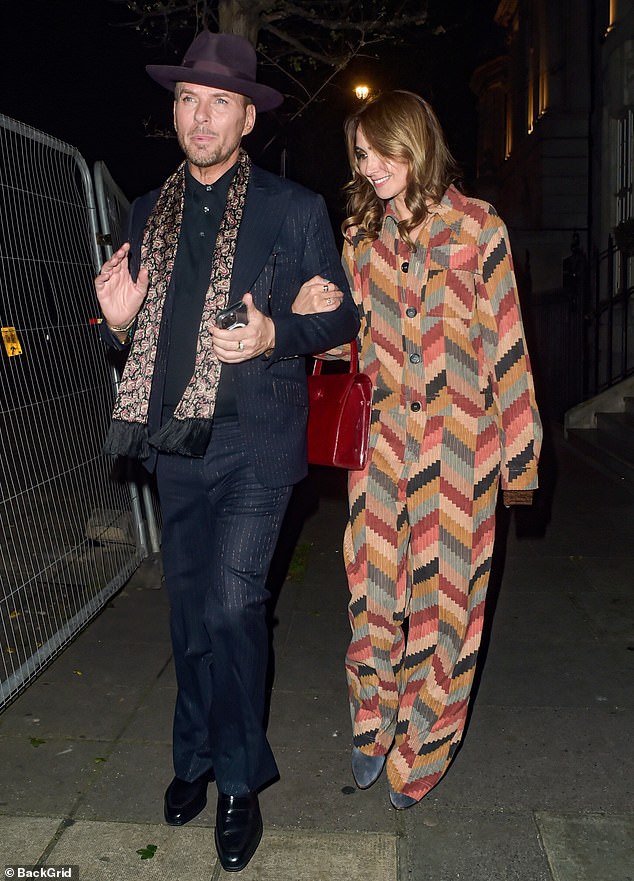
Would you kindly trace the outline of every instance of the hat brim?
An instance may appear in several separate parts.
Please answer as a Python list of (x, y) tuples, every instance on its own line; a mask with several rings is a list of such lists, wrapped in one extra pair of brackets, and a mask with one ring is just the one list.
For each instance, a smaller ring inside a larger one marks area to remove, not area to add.
[(284, 96), (276, 90), (260, 83), (202, 70), (197, 71), (187, 67), (160, 65), (148, 65), (145, 70), (151, 78), (170, 91), (174, 91), (176, 83), (184, 82), (218, 88), (250, 97), (259, 112), (265, 112), (276, 108), (283, 102)]

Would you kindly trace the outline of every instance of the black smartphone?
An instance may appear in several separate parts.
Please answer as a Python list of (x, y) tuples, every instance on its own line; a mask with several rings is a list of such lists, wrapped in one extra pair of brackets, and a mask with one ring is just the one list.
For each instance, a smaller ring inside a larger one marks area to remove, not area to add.
[(244, 302), (240, 301), (229, 305), (217, 313), (216, 320), (216, 325), (223, 329), (232, 329), (246, 326), (248, 322), (247, 313), (247, 308)]

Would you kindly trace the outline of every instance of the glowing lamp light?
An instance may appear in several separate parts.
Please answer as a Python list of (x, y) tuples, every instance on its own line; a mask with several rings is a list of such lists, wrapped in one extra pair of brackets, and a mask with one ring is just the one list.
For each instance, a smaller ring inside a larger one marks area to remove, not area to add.
[(366, 85), (362, 84), (356, 86), (354, 90), (356, 96), (361, 102), (367, 99), (370, 93), (370, 88)]

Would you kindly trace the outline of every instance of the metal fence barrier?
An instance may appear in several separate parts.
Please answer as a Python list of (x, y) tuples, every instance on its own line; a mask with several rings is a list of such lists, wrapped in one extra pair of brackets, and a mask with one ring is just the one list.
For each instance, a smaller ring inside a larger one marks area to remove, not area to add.
[(97, 243), (98, 223), (89, 171), (76, 149), (0, 114), (0, 321), (3, 343), (0, 353), (0, 709), (13, 699), (98, 611), (129, 577), (146, 553), (140, 538), (140, 516), (134, 512), (127, 483), (112, 478), (112, 462), (101, 455), (101, 445), (107, 429), (115, 386), (98, 337), (98, 309), (92, 282), (103, 256)]
[[(105, 257), (109, 258), (125, 241), (125, 231), (124, 226), (129, 208), (129, 202), (110, 174), (104, 162), (99, 161), (94, 164), (93, 173), (95, 192), (101, 231), (99, 238)], [(140, 539), (144, 549), (148, 546), (151, 553), (157, 553), (160, 548), (159, 528), (161, 520), (160, 509), (154, 475), (150, 476), (139, 463), (129, 460), (126, 465), (128, 482), (133, 508), (139, 521)], [(111, 369), (114, 385), (118, 386), (122, 364), (122, 359), (110, 352)]]

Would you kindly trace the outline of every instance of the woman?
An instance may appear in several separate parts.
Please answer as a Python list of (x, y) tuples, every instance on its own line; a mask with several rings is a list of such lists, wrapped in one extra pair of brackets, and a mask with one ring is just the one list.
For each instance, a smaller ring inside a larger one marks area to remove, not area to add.
[[(342, 227), (345, 237), (343, 259), (360, 313), (360, 365), (374, 382), (370, 454), (365, 470), (349, 473), (349, 520), (344, 539), (344, 554), (351, 595), (349, 608), (352, 636), (346, 660), (353, 727), (352, 770), (360, 789), (374, 784), (386, 764), (391, 803), (396, 809), (408, 808), (425, 796), (444, 774), (462, 739), (480, 640), (494, 538), (496, 497), (501, 483), (505, 504), (529, 504), (536, 486), (541, 430), (521, 319), (506, 229), (492, 205), (463, 196), (454, 185), (456, 169), (434, 110), (416, 94), (398, 91), (383, 94), (347, 119), (345, 130), (353, 180), (347, 185), (349, 214)], [(333, 308), (304, 298), (295, 302), (296, 312)]]

